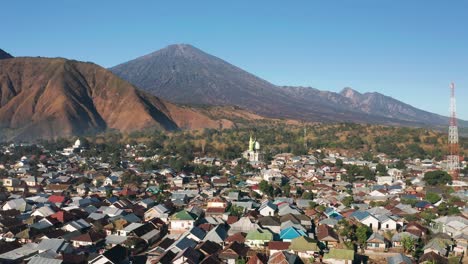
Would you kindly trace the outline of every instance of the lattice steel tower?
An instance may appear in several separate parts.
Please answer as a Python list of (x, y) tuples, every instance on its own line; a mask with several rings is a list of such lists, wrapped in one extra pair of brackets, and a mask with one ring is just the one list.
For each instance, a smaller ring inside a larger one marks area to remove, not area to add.
[(456, 113), (455, 87), (454, 83), (451, 83), (450, 87), (451, 91), (450, 104), (450, 118), (448, 138), (448, 142), (449, 154), (447, 157), (447, 170), (452, 176), (454, 180), (458, 179), (459, 171), (459, 150), (458, 131)]

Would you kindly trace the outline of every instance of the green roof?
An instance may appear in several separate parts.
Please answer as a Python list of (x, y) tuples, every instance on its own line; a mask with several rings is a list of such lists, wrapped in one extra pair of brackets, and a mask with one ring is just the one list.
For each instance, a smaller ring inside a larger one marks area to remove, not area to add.
[(269, 241), (273, 240), (273, 235), (269, 230), (263, 229), (261, 230), (254, 230), (247, 233), (246, 240), (260, 240)]
[(194, 214), (190, 213), (185, 210), (183, 210), (178, 212), (171, 217), (172, 220), (196, 220), (196, 216)]
[(343, 249), (339, 249), (332, 248), (329, 252), (324, 255), (324, 259), (333, 259), (350, 260), (354, 260), (354, 252), (353, 250)]
[(320, 251), (317, 245), (317, 241), (309, 237), (307, 237), (301, 236), (291, 240), (291, 244), (289, 248), (290, 249), (294, 251), (313, 251), (315, 252)]

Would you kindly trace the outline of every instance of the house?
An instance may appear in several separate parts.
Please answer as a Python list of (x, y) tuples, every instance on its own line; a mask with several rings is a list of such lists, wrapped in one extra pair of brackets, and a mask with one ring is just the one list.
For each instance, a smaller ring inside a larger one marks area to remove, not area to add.
[(383, 250), (388, 247), (387, 246), (388, 243), (387, 242), (383, 235), (382, 235), (378, 233), (374, 232), (368, 239), (366, 242), (368, 250), (369, 249), (379, 250)]
[(278, 207), (278, 215), (281, 216), (288, 215), (286, 214), (301, 215), (302, 213), (302, 211), (297, 208), (292, 206), (288, 204), (282, 204), (282, 205)]
[(288, 251), (291, 244), (290, 242), (276, 241), (271, 241), (269, 242), (268, 243), (268, 249), (269, 255), (271, 255), (279, 251)]
[(305, 232), (302, 230), (292, 226), (288, 227), (288, 228), (281, 230), (280, 234), (280, 238), (282, 241), (289, 242), (296, 238), (303, 236), (307, 236), (306, 232)]
[(426, 244), (423, 249), (425, 254), (426, 253), (433, 252), (439, 255), (443, 256), (447, 256), (449, 251), (453, 245), (451, 238), (447, 237), (448, 238), (439, 237), (435, 237), (432, 239), (427, 243)]
[(200, 228), (196, 226), (195, 226), (190, 229), (190, 230), (183, 234), (186, 236), (186, 237), (195, 241), (198, 242), (202, 241), (205, 236), (206, 236), (206, 232)]
[(42, 206), (44, 207), (37, 208), (31, 215), (31, 216), (35, 216), (46, 217), (54, 214), (56, 212), (49, 206)]
[(300, 262), (300, 260), (298, 256), (293, 254), (286, 251), (279, 251), (270, 256), (270, 257), (267, 263), (270, 264), (295, 264)]
[(17, 210), (21, 212), (26, 212), (31, 210), (32, 208), (33, 207), (29, 204), (28, 204), (26, 200), (22, 198), (18, 198), (18, 199), (11, 200), (5, 203), (2, 208), (3, 211), (12, 210)]
[(84, 195), (89, 191), (91, 186), (90, 185), (86, 183), (83, 183), (81, 184), (77, 186), (76, 185), (76, 190), (79, 195)]
[(70, 244), (63, 239), (44, 239), (37, 245), (37, 250), (41, 253), (46, 251), (50, 251), (58, 254), (61, 253), (70, 253), (74, 250), (73, 249)]
[(415, 235), (418, 237), (425, 237), (426, 233), (427, 235), (429, 231), (429, 229), (416, 222), (409, 222), (404, 228), (405, 231)]
[(0, 255), (0, 263), (21, 263), (25, 260), (37, 254), (38, 253), (37, 244), (33, 243), (28, 243), (23, 246), (4, 253)]
[(400, 253), (399, 254), (391, 256), (387, 258), (387, 264), (413, 264), (413, 261), (407, 256)]
[(441, 264), (449, 264), (449, 262), (448, 258), (431, 251), (431, 252), (424, 253), (420, 258), (419, 261), (420, 264), (434, 264), (432, 263)]
[(354, 259), (354, 251), (352, 250), (331, 248), (329, 252), (324, 254), (323, 258), (323, 262), (325, 263), (332, 264), (352, 264)]
[(320, 251), (319, 247), (318, 249), (317, 241), (312, 239), (312, 238), (304, 236), (300, 236), (291, 240), (291, 245), (289, 246), (289, 250), (290, 250), (296, 254), (301, 258), (307, 259), (313, 257), (315, 253)]
[(338, 247), (337, 246), (339, 242), (339, 237), (334, 230), (334, 229), (326, 225), (319, 225), (316, 231), (317, 239), (327, 247), (330, 248)]
[(203, 239), (205, 241), (211, 241), (219, 244), (223, 244), (225, 240), (228, 236), (227, 232), (223, 225), (217, 225), (217, 226), (209, 231)]
[(380, 229), (383, 230), (397, 230), (397, 229), (399, 225), (395, 219), (391, 216), (383, 215), (381, 215), (377, 217), (377, 218), (379, 222)]
[(466, 233), (462, 233), (454, 237), (454, 239), (456, 246), (454, 247), (454, 251), (456, 255), (466, 255), (468, 247), (468, 234)]
[(233, 242), (227, 246), (221, 251), (219, 252), (218, 257), (224, 262), (222, 263), (234, 264), (240, 259), (245, 259), (249, 250), (250, 249), (243, 244), (237, 242)]
[(366, 211), (356, 211), (352, 213), (351, 216), (361, 223), (369, 227), (374, 231), (377, 231), (379, 228), (379, 220), (373, 215)]
[(194, 213), (189, 212), (185, 210), (182, 210), (171, 216), (170, 225), (169, 229), (171, 233), (182, 233), (186, 231), (191, 229), (195, 224), (195, 223), (198, 218)]
[(74, 247), (79, 247), (94, 246), (98, 244), (99, 243), (104, 242), (105, 238), (105, 234), (99, 233), (93, 230), (92, 230), (88, 232), (72, 238), (70, 241), (72, 242)]
[(63, 226), (62, 229), (68, 232), (79, 231), (85, 230), (92, 227), (91, 226), (91, 225), (83, 219), (79, 219), (75, 221), (72, 221)]
[(7, 179), (3, 179), (3, 186), (6, 187), (7, 191), (15, 191), (16, 188), (20, 186), (21, 182), (19, 179), (15, 178), (5, 178)]
[(270, 201), (269, 200), (265, 200), (261, 205), (259, 209), (259, 213), (264, 216), (273, 216), (275, 213), (277, 209), (277, 206)]
[(117, 176), (113, 175), (112, 176), (106, 177), (103, 183), (103, 186), (112, 186), (118, 183), (119, 179)]
[(89, 261), (89, 264), (103, 264), (101, 263), (110, 264), (120, 264), (127, 263), (128, 261), (128, 255), (127, 248), (124, 247), (119, 245), (117, 245), (101, 254), (100, 254), (95, 258)]
[(231, 235), (240, 232), (247, 233), (251, 231), (255, 230), (259, 228), (259, 226), (258, 224), (251, 221), (249, 217), (241, 217), (239, 220), (231, 224), (228, 233)]
[(247, 234), (245, 242), (248, 246), (255, 248), (263, 248), (268, 242), (273, 240), (273, 236), (274, 237), (272, 232), (266, 229), (256, 229), (258, 230), (251, 231)]
[(172, 262), (172, 263), (177, 264), (183, 264), (187, 263), (188, 264), (192, 264), (199, 263), (201, 256), (201, 255), (198, 251), (191, 247), (187, 247), (179, 252), (178, 253), (174, 258)]
[(41, 255), (36, 255), (29, 260), (28, 264), (63, 264), (63, 261), (60, 259), (53, 259), (45, 257), (39, 256)]
[(186, 237), (182, 237), (182, 238), (174, 242), (170, 249), (172, 251), (175, 253), (177, 253), (189, 247), (191, 248), (195, 248), (197, 244), (197, 242), (193, 240)]
[(402, 233), (397, 233), (392, 236), (392, 246), (395, 247), (402, 247), (402, 242), (405, 237), (408, 237), (416, 241), (417, 239), (418, 241), (419, 237), (411, 233), (407, 232), (400, 232)]
[(164, 204), (161, 204), (154, 206), (146, 211), (145, 210), (144, 216), (144, 220), (147, 221), (148, 221), (154, 218), (159, 218), (164, 221), (167, 221), (169, 217), (170, 210), (163, 205)]
[(275, 217), (271, 216), (267, 216), (260, 218), (258, 221), (258, 223), (262, 228), (267, 229), (276, 234), (279, 234), (281, 229), (281, 223), (279, 219)]

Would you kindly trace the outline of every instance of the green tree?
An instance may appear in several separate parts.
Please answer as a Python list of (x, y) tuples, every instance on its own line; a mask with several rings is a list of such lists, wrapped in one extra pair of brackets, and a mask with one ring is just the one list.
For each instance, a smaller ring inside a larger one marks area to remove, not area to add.
[(368, 239), (372, 233), (372, 231), (368, 226), (364, 225), (359, 225), (356, 229), (356, 235), (357, 241), (361, 247), (362, 248), (364, 247)]
[(374, 158), (372, 153), (371, 152), (367, 152), (365, 153), (364, 153), (362, 158), (367, 161), (372, 161), (373, 159)]
[(385, 165), (378, 163), (376, 167), (376, 171), (378, 174), (382, 176), (387, 175), (387, 167)]
[(421, 211), (420, 215), (423, 220), (424, 220), (427, 225), (429, 225), (432, 221), (433, 220), (437, 217), (431, 210), (426, 210), (422, 212)]
[(340, 236), (344, 237), (349, 240), (351, 241), (355, 241), (356, 239), (356, 233), (355, 226), (350, 224), (346, 219), (341, 219), (338, 223), (338, 228)]
[(396, 168), (402, 170), (406, 168), (406, 166), (404, 162), (405, 161), (399, 160), (398, 160), (395, 165)]
[(228, 211), (231, 215), (239, 217), (243, 215), (245, 210), (244, 207), (239, 206), (235, 205), (231, 205)]
[(308, 191), (304, 191), (306, 192), (303, 192), (302, 197), (303, 199), (307, 199), (310, 200), (314, 198), (313, 193)]
[(259, 184), (259, 188), (262, 193), (269, 196), (273, 196), (274, 192), (274, 190), (273, 186), (266, 181), (264, 180), (262, 180)]
[(282, 186), (282, 193), (287, 197), (291, 196), (290, 195), (290, 192), (291, 188), (289, 184), (285, 184), (287, 185)]
[(354, 201), (353, 196), (348, 196), (344, 198), (343, 198), (342, 202), (346, 207), (350, 207), (351, 205)]
[(335, 163), (336, 167), (341, 168), (343, 167), (343, 160), (342, 160), (338, 158), (337, 158)]
[(415, 241), (412, 237), (408, 236), (403, 236), (401, 241), (402, 245), (403, 248), (406, 253), (410, 253), (414, 251), (415, 247)]
[(433, 186), (438, 185), (444, 185), (448, 183), (450, 184), (452, 183), (452, 179), (450, 175), (445, 171), (439, 170), (435, 170), (437, 171), (426, 172), (424, 176), (424, 181), (428, 184)]
[(438, 203), (436, 202), (440, 201), (441, 197), (438, 194), (430, 192), (428, 193), (426, 193), (426, 200), (433, 204)]

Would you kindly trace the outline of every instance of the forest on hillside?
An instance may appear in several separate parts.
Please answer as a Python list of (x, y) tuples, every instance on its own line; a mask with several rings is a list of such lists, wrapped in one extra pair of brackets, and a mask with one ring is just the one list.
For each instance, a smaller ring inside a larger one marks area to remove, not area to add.
[[(395, 127), (376, 125), (344, 124), (335, 124), (293, 125), (280, 124), (219, 130), (215, 129), (207, 129), (200, 131), (179, 131), (175, 132), (149, 131), (137, 132), (126, 134), (110, 132), (91, 137), (81, 138), (84, 143), (93, 146), (91, 154), (105, 156), (105, 154), (119, 153), (126, 144), (137, 145), (144, 142), (148, 156), (158, 154), (163, 155), (178, 154), (188, 160), (196, 156), (209, 156), (224, 159), (234, 159), (240, 157), (242, 152), (247, 149), (250, 136), (256, 138), (260, 144), (268, 159), (279, 153), (292, 153), (296, 155), (308, 154), (318, 149), (323, 149), (343, 153), (357, 157), (371, 157), (379, 153), (385, 153), (390, 157), (399, 159), (414, 158), (443, 160), (447, 152), (447, 134), (422, 128)], [(69, 146), (74, 138), (43, 142), (42, 144), (53, 150)], [(460, 151), (462, 156), (468, 144), (468, 138), (460, 138)]]

